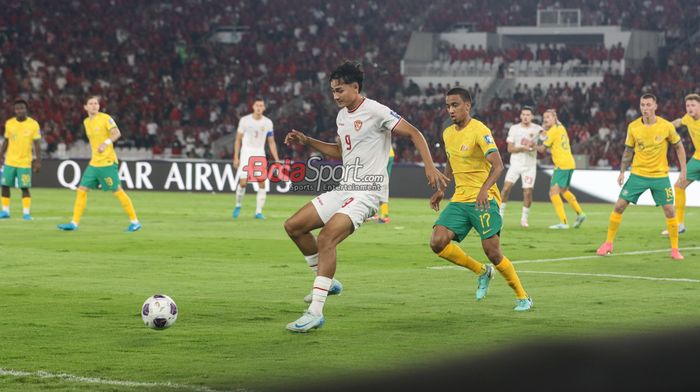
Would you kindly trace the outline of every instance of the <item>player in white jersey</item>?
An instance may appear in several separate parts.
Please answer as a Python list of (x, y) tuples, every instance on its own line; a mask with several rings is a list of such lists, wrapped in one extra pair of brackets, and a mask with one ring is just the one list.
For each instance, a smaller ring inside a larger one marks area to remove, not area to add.
[[(338, 187), (317, 197), (305, 205), (284, 223), (285, 230), (303, 254), (309, 266), (316, 276), (311, 295), (304, 299), (311, 302), (307, 311), (298, 319), (288, 324), (286, 329), (296, 332), (304, 332), (323, 326), (324, 320), (322, 310), (328, 294), (340, 294), (343, 286), (334, 278), (336, 267), (336, 246), (356, 230), (364, 221), (378, 210), (383, 191), (388, 186), (387, 163), (391, 146), (391, 134), (409, 137), (420, 154), (425, 165), (425, 172), (429, 185), (443, 189), (449, 180), (436, 169), (424, 137), (416, 128), (386, 106), (361, 95), (363, 74), (358, 65), (346, 62), (332, 72), (329, 79), (333, 97), (340, 109), (337, 118), (338, 143), (328, 143), (313, 139), (294, 129), (286, 135), (285, 144), (304, 144), (332, 158), (342, 159), (345, 174)], [(322, 228), (316, 239), (310, 231)]]
[[(232, 216), (236, 219), (240, 214), (242, 202), (248, 182), (248, 176), (253, 174), (254, 166), (268, 168), (265, 150), (265, 142), (267, 141), (272, 156), (275, 161), (279, 161), (277, 150), (273, 134), (273, 122), (263, 114), (266, 108), (263, 98), (255, 98), (253, 105), (253, 113), (242, 117), (239, 123), (234, 148), (233, 166), (237, 169), (236, 178), (238, 178), (239, 185), (236, 190), (236, 204)], [(260, 181), (257, 194), (255, 219), (265, 219), (262, 211), (266, 198), (265, 181)]]
[(510, 166), (507, 172), (501, 195), (502, 203), (501, 201), (500, 213), (502, 217), (504, 216), (508, 199), (513, 185), (520, 179), (523, 191), (523, 206), (521, 218), (521, 227), (528, 227), (528, 220), (529, 210), (532, 204), (533, 192), (537, 171), (537, 152), (535, 148), (537, 138), (542, 128), (541, 126), (532, 122), (533, 114), (533, 109), (528, 106), (523, 106), (520, 115), (521, 122), (510, 127), (506, 141), (508, 152), (511, 153), (510, 160)]

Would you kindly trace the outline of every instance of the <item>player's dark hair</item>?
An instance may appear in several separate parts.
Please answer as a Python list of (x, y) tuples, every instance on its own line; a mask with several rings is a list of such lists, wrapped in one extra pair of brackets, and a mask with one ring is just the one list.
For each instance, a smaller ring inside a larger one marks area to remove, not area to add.
[(16, 105), (21, 104), (25, 106), (25, 109), (28, 109), (28, 102), (26, 100), (22, 99), (17, 99), (14, 101), (14, 105)]
[(534, 114), (534, 109), (530, 106), (526, 106), (528, 105), (521, 107), (521, 112), (524, 111), (528, 111), (532, 114)]
[(89, 94), (85, 99), (84, 103), (87, 104), (91, 99), (95, 99), (99, 102), (98, 103), (101, 101), (101, 97), (99, 95), (93, 94)]
[(265, 103), (264, 97), (263, 99), (261, 96), (255, 96), (253, 102), (263, 101), (261, 102)]
[(690, 94), (689, 94), (685, 97), (685, 101), (692, 100), (696, 100), (694, 101), (700, 102), (700, 94), (692, 93)]
[(640, 100), (643, 99), (651, 99), (655, 102), (657, 102), (657, 97), (653, 94), (649, 93), (646, 93), (641, 96)]
[(455, 87), (451, 89), (446, 93), (446, 96), (455, 95), (459, 95), (462, 99), (463, 101), (471, 104), (472, 102), (472, 98), (468, 90), (465, 89), (461, 87)]
[(331, 72), (329, 79), (329, 82), (333, 80), (338, 80), (345, 84), (358, 83), (358, 91), (362, 91), (362, 87), (364, 75), (364, 73), (361, 69), (360, 64), (356, 64), (349, 61), (346, 61)]

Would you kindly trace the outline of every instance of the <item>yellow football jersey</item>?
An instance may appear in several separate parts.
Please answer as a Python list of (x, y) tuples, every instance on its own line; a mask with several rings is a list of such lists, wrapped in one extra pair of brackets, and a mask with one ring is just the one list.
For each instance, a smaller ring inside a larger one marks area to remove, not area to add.
[(106, 113), (99, 112), (92, 119), (88, 117), (84, 121), (84, 125), (92, 151), (92, 158), (89, 164), (93, 166), (100, 167), (109, 166), (118, 162), (117, 156), (112, 143), (108, 145), (104, 152), (98, 152), (98, 148), (106, 139), (110, 137), (110, 129), (117, 127), (116, 122)]
[[(491, 169), (491, 163), (485, 158), (489, 153), (498, 151), (490, 130), (480, 121), (472, 118), (464, 129), (458, 130), (454, 124), (446, 128), (443, 132), (443, 138), (448, 158), (455, 179), (455, 193), (450, 201), (457, 202), (475, 202), (480, 189), (486, 180)], [(489, 200), (496, 199), (500, 204), (500, 193), (495, 183), (489, 190)]]
[(656, 115), (656, 122), (649, 126), (644, 124), (641, 117), (629, 124), (625, 145), (630, 148), (634, 149), (635, 154), (633, 159), (631, 173), (644, 177), (653, 178), (660, 178), (668, 176), (669, 167), (667, 157), (668, 143), (675, 144), (680, 142), (680, 137), (672, 123)]
[(546, 140), (543, 142), (546, 147), (551, 148), (552, 159), (556, 168), (564, 170), (576, 169), (574, 158), (571, 152), (570, 144), (568, 134), (564, 126), (560, 125), (555, 125), (546, 131)]
[(9, 141), (5, 159), (5, 165), (21, 168), (30, 168), (32, 163), (33, 156), (32, 151), (33, 142), (41, 137), (39, 124), (33, 119), (27, 116), (27, 119), (21, 122), (14, 118), (9, 119), (5, 125), (5, 132), (4, 137)]
[(389, 155), (390, 159), (391, 157), (395, 157), (395, 153), (393, 147), (394, 146), (390, 147), (390, 151)]
[(690, 115), (686, 114), (681, 118), (681, 124), (686, 126), (691, 137), (691, 139), (695, 148), (695, 152), (693, 158), (700, 160), (700, 118), (697, 120), (693, 119)]

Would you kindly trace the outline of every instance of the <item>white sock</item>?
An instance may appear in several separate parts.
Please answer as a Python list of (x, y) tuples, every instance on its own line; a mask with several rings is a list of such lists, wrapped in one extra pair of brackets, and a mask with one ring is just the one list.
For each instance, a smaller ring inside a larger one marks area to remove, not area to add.
[(266, 193), (267, 193), (264, 188), (265, 187), (260, 187), (260, 188), (257, 193), (256, 204), (256, 214), (262, 213), (262, 210), (264, 206), (266, 198)]
[(304, 256), (309, 267), (316, 276), (318, 269), (319, 254), (317, 253), (309, 256)]
[(317, 315), (321, 315), (323, 310), (324, 305), (330, 288), (332, 284), (332, 278), (325, 277), (321, 276), (317, 276), (314, 281), (312, 293), (312, 302), (308, 309), (311, 314)]
[(2, 209), (4, 212), (8, 212), (8, 213), (10, 212), (9, 207), (10, 206), (3, 206)]
[(134, 224), (138, 224), (139, 222), (139, 220), (137, 219), (135, 220), (130, 221), (130, 223)]
[(504, 216), (506, 209), (506, 204), (508, 203), (503, 202), (502, 204), (501, 202), (500, 213), (501, 217), (505, 217)]
[(239, 186), (236, 191), (236, 207), (240, 207), (244, 196), (246, 191), (246, 187), (239, 185)]
[(522, 210), (521, 220), (523, 221), (527, 221), (528, 220), (529, 212), (530, 208), (526, 207), (523, 207)]
[(23, 208), (23, 214), (30, 214), (30, 209), (26, 208)]

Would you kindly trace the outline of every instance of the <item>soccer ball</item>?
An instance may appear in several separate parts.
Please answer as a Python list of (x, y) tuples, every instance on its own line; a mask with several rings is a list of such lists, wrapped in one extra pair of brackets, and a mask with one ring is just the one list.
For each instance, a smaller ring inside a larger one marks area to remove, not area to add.
[(160, 330), (165, 329), (174, 324), (177, 318), (178, 309), (176, 304), (169, 296), (162, 294), (156, 294), (146, 299), (141, 309), (141, 316), (145, 325), (153, 329)]

